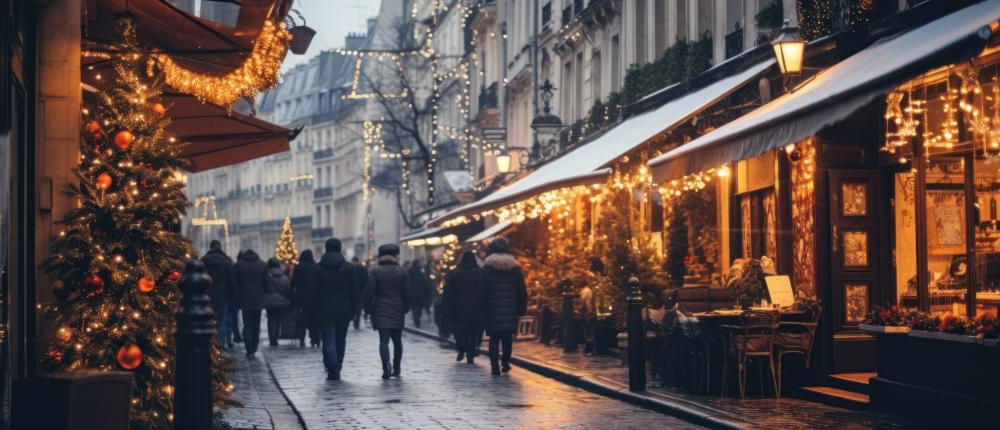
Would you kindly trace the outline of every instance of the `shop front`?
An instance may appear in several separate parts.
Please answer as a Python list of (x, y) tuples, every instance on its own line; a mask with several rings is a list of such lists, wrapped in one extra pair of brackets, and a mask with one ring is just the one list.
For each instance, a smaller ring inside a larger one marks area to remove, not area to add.
[(1000, 13), (998, 1), (927, 5), (902, 12), (885, 26), (873, 25), (871, 32), (882, 37), (792, 88), (787, 94), (758, 109), (650, 162), (654, 180), (669, 193), (684, 184), (715, 181), (729, 192), (718, 193), (718, 207), (729, 214), (728, 225), (720, 224), (720, 231), (729, 231), (730, 259), (775, 260), (774, 274), (788, 276), (797, 296), (817, 299), (822, 310), (811, 367), (814, 374), (804, 392), (838, 397), (907, 414), (950, 408), (976, 420), (1000, 404), (993, 388), (1000, 380), (994, 365), (998, 357), (996, 320), (1000, 287), (1000, 255), (997, 202), (1000, 198), (997, 158), (1000, 153), (1000, 92), (995, 31)]

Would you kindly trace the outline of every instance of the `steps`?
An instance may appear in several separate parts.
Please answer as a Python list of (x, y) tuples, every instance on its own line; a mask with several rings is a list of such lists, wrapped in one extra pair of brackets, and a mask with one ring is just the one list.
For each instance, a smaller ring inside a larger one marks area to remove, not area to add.
[(876, 376), (876, 373), (865, 372), (849, 373), (832, 374), (828, 376), (829, 386), (812, 386), (800, 387), (804, 396), (813, 400), (850, 409), (868, 409), (870, 404), (869, 389), (869, 379)]

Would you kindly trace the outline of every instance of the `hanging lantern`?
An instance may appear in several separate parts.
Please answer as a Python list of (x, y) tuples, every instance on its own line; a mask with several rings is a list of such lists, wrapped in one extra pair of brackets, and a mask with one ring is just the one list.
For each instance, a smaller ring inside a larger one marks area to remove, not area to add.
[(792, 27), (789, 20), (785, 18), (779, 37), (775, 39), (772, 43), (776, 58), (782, 74), (797, 74), (801, 72), (803, 61), (806, 41), (798, 35), (798, 28)]
[(306, 53), (311, 42), (316, 33), (315, 30), (307, 26), (304, 17), (296, 9), (292, 9), (290, 12), (298, 16), (302, 20), (301, 24), (296, 23), (290, 13), (286, 19), (286, 24), (288, 28), (288, 32), (292, 37), (289, 43), (289, 50), (296, 55), (302, 55)]

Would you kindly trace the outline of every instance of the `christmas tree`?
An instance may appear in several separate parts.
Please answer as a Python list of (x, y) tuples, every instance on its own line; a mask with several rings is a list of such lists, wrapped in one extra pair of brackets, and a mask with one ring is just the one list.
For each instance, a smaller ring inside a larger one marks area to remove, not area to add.
[(297, 263), (296, 257), (297, 259), (298, 252), (295, 241), (290, 218), (286, 217), (284, 221), (284, 225), (280, 234), (279, 241), (274, 251), (276, 258), (288, 264), (293, 264)]
[[(178, 146), (167, 134), (166, 107), (159, 103), (160, 91), (158, 83), (144, 81), (140, 72), (144, 56), (137, 42), (134, 17), (124, 16), (115, 21), (122, 37), (112, 54), (113, 73), (99, 93), (85, 101), (80, 163), (75, 172), (80, 184), (67, 190), (76, 200), (76, 207), (61, 221), (63, 229), (53, 243), (52, 255), (43, 262), (43, 269), (57, 276), (53, 291), (54, 300), (42, 307), (56, 329), (56, 341), (43, 355), (43, 365), (48, 371), (82, 369), (122, 370), (134, 372), (132, 404), (133, 428), (170, 428), (175, 364), (174, 316), (180, 297), (178, 286), (182, 268), (191, 250), (190, 242), (174, 230), (188, 203), (182, 185), (173, 175), (187, 163), (178, 156)], [(225, 373), (233, 368), (216, 344), (212, 354), (214, 366), (213, 385), (216, 407), (231, 404), (228, 394), (232, 390)]]

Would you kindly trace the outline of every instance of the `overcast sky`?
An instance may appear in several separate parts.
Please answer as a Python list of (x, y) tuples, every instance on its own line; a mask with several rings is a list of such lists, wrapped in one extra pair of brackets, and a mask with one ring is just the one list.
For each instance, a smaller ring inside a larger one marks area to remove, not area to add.
[(305, 18), (308, 26), (318, 31), (305, 55), (296, 55), (289, 52), (283, 65), (283, 70), (287, 70), (297, 64), (306, 62), (312, 57), (324, 50), (343, 47), (345, 34), (352, 32), (365, 32), (367, 18), (375, 16), (378, 11), (379, 1), (375, 0), (295, 0), (293, 8), (298, 10)]

